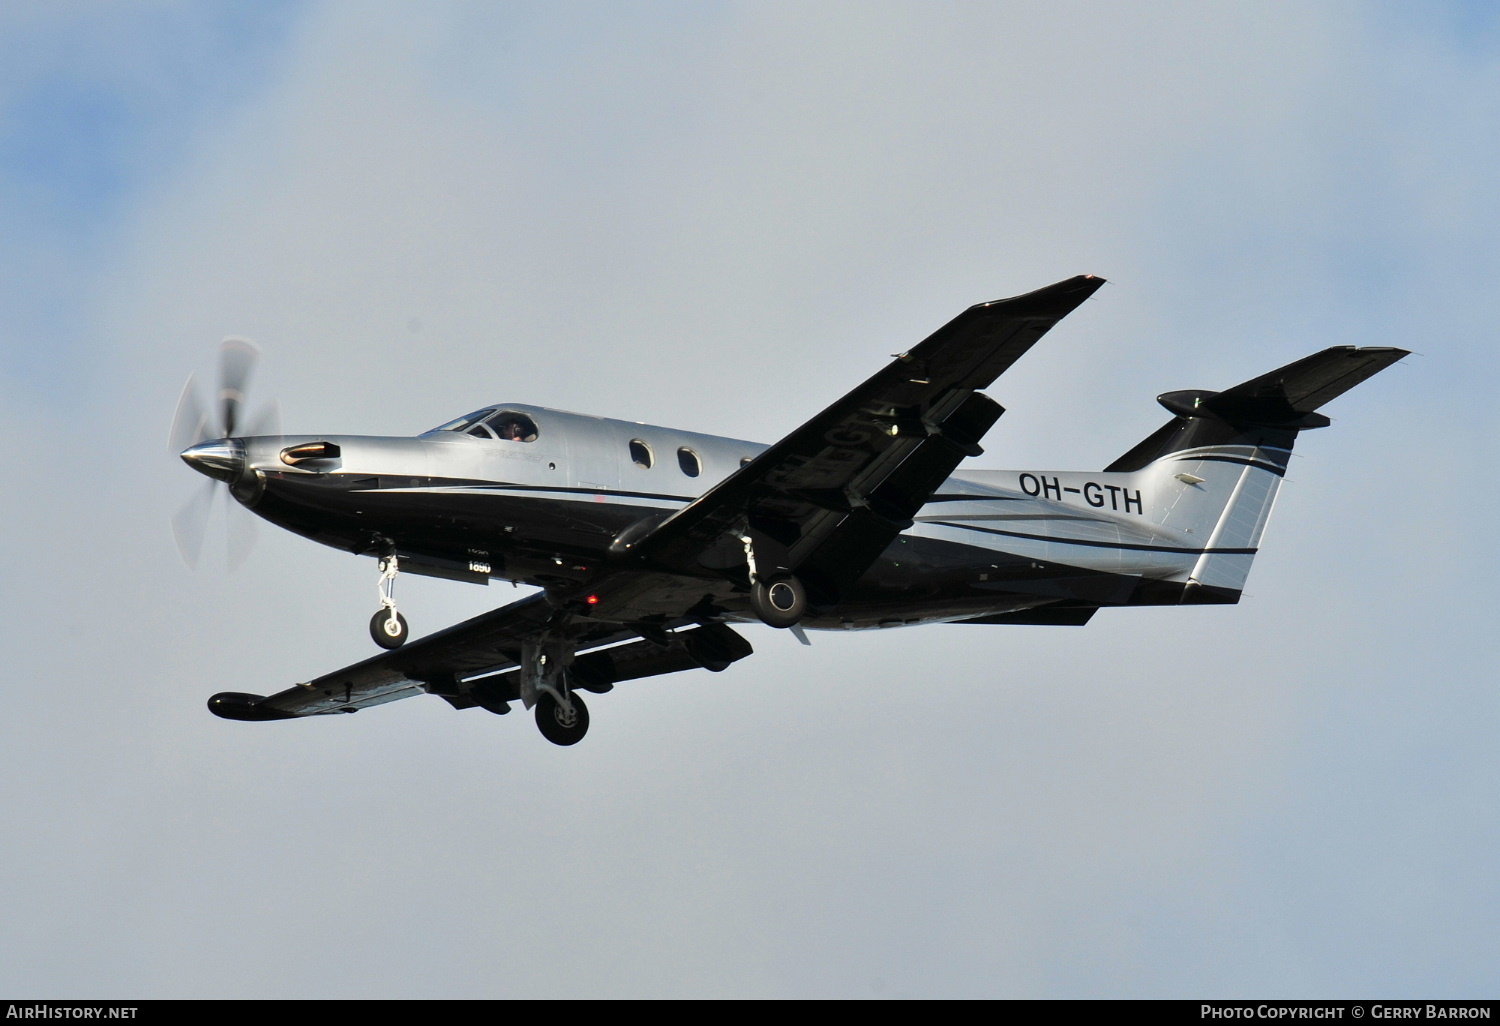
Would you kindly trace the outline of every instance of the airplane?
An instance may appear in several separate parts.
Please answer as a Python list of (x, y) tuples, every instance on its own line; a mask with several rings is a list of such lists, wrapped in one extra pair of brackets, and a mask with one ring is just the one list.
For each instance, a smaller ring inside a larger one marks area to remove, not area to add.
[[(1330, 424), (1319, 407), (1409, 354), (1391, 347), (1331, 347), (1223, 391), (1172, 391), (1157, 397), (1172, 418), (1099, 472), (961, 468), (1004, 409), (982, 392), (1056, 324), (1095, 293), (1105, 280), (1085, 274), (1030, 293), (971, 307), (773, 445), (509, 403), (486, 406), (414, 437), (237, 434), (254, 349), (231, 339), (224, 348), (221, 414), (214, 431), (187, 386), (173, 427), (174, 452), (261, 518), (317, 542), (378, 560), (380, 602), (369, 628), (382, 653), (272, 694), (217, 693), (207, 707), (222, 719), (264, 721), (351, 712), (422, 694), (502, 715), (521, 702), (547, 740), (566, 747), (583, 739), (590, 722), (581, 693), (604, 694), (623, 682), (699, 668), (719, 672), (753, 653), (742, 626), (764, 623), (807, 640), (807, 630), (861, 630), (927, 624), (1084, 626), (1100, 608), (1238, 603), (1298, 434)], [(484, 584), (493, 579), (532, 585), (538, 592), (411, 642), (392, 589), (400, 571)]]

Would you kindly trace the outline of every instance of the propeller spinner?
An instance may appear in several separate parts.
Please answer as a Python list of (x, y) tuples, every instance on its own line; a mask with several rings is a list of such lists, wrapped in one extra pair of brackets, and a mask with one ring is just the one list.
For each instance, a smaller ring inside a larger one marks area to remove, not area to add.
[[(221, 344), (218, 416), (215, 423), (200, 398), (195, 377), (190, 375), (180, 398), (170, 433), (169, 451), (211, 479), (172, 517), (174, 538), (184, 561), (191, 567), (198, 565), (212, 508), (216, 481), (229, 485), (225, 490), (230, 570), (242, 563), (255, 539), (254, 519), (228, 509), (234, 505), (234, 487), (246, 471), (246, 454), (242, 436), (237, 435), (244, 418), (247, 388), (261, 353), (248, 339), (229, 337)], [(279, 418), (274, 402), (268, 404), (244, 433), (248, 437), (279, 434)]]

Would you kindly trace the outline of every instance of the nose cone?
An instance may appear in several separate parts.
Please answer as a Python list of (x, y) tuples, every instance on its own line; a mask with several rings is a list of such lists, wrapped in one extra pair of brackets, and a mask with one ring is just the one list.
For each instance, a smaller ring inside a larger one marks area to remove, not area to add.
[(232, 483), (243, 474), (246, 466), (246, 457), (243, 445), (238, 439), (223, 439), (197, 444), (183, 451), (180, 456), (190, 466), (209, 477)]

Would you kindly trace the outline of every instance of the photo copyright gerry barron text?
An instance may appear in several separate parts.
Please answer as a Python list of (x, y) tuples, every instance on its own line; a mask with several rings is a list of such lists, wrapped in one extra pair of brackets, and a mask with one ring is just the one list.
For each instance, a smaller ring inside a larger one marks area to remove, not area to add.
[(1492, 1004), (1432, 1003), (1421, 1002), (1328, 1004), (1316, 1003), (1281, 1003), (1245, 1004), (1227, 1003), (1204, 1003), (1200, 1005), (1200, 1019), (1362, 1019), (1367, 1016), (1372, 1019), (1491, 1019)]

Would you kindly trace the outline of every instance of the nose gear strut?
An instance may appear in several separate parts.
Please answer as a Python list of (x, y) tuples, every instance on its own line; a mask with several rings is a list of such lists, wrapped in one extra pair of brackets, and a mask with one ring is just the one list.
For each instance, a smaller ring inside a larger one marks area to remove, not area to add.
[(371, 637), (378, 646), (390, 650), (398, 648), (407, 640), (409, 633), (405, 619), (397, 610), (393, 594), (394, 582), (399, 570), (399, 560), (395, 553), (381, 558), (379, 564), (381, 575), (378, 587), (382, 607), (373, 615), (369, 626)]

